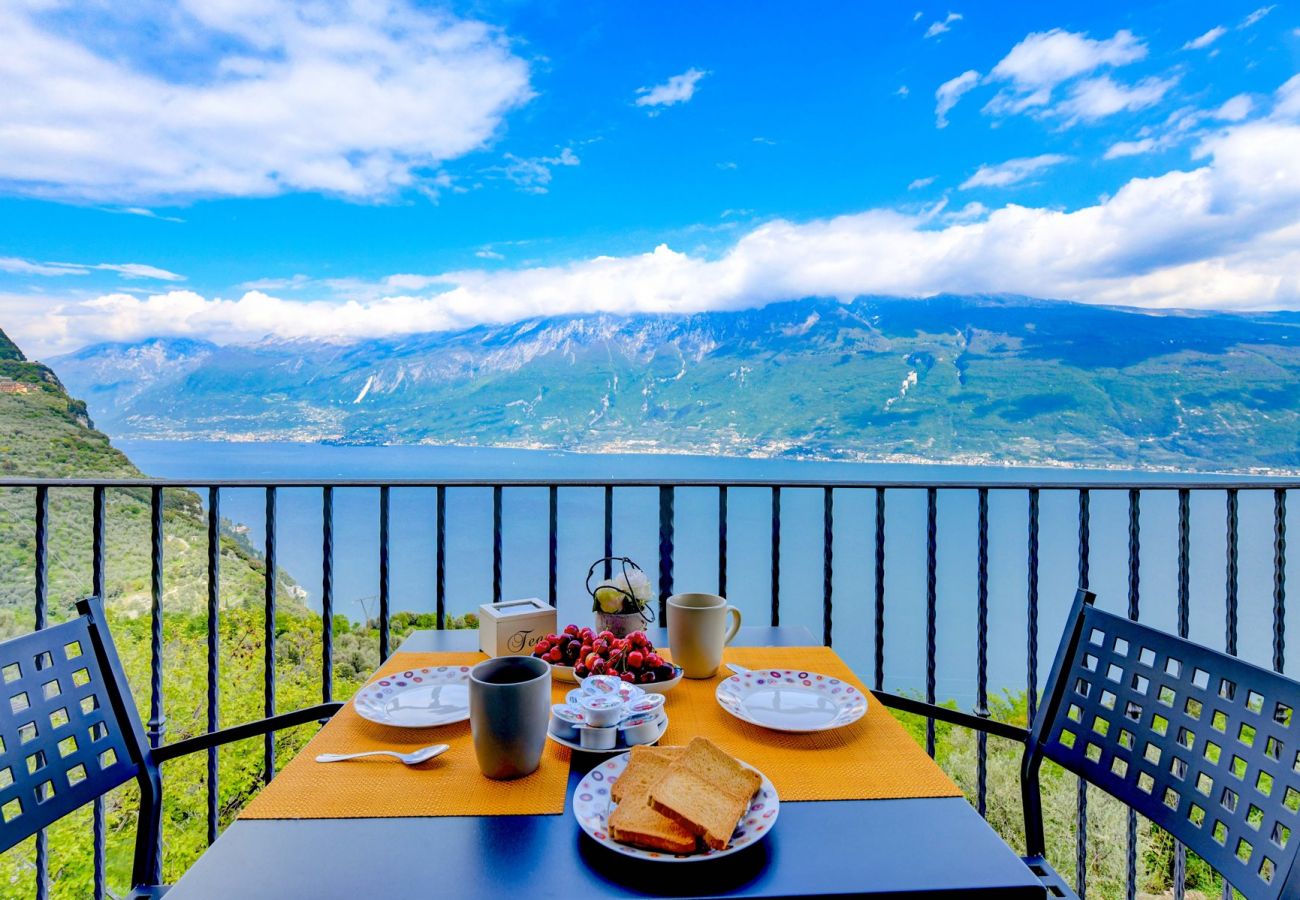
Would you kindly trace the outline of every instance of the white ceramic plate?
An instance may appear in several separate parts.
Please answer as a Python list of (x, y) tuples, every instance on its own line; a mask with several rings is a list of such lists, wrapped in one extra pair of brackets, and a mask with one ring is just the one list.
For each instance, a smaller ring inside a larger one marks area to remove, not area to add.
[(852, 685), (838, 679), (811, 672), (792, 670), (755, 669), (727, 678), (719, 684), (715, 693), (719, 704), (727, 711), (741, 720), (773, 730), (802, 733), (824, 731), (848, 725), (860, 719), (867, 712), (867, 696)]
[(389, 675), (362, 688), (354, 698), (354, 707), (361, 717), (379, 724), (403, 728), (426, 728), (466, 721), (469, 717), (469, 666), (442, 666), (414, 669)]
[(694, 862), (727, 856), (740, 851), (762, 839), (775, 824), (779, 811), (779, 799), (771, 782), (759, 771), (762, 785), (751, 801), (749, 808), (738, 824), (726, 849), (720, 850), (708, 849), (685, 855), (677, 855), (660, 851), (645, 850), (617, 842), (608, 836), (607, 817), (618, 806), (610, 799), (609, 788), (628, 764), (629, 752), (623, 752), (592, 769), (576, 787), (571, 805), (580, 827), (596, 842), (624, 856), (661, 862)]
[[(630, 748), (624, 746), (619, 746), (606, 750), (599, 750), (582, 747), (578, 741), (571, 741), (558, 737), (548, 730), (547, 737), (551, 740), (561, 745), (580, 752), (604, 755), (613, 754), (626, 754)], [(669, 724), (666, 715), (661, 721), (658, 734), (650, 744), (656, 743), (664, 734)]]

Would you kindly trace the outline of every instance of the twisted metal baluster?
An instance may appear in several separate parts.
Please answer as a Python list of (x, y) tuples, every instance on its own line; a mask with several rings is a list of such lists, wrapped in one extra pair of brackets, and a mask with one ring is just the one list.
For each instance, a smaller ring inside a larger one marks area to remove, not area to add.
[(771, 500), (771, 600), (770, 623), (773, 628), (779, 626), (780, 618), (779, 596), (780, 592), (780, 579), (781, 519), (781, 486), (773, 486)]
[(727, 562), (728, 540), (728, 488), (725, 484), (718, 487), (718, 525), (718, 592), (724, 599), (727, 595)]
[(833, 487), (824, 487), (823, 532), (823, 644), (828, 647), (832, 646), (832, 626), (833, 622), (832, 603), (833, 577)]
[(493, 558), (492, 577), (493, 603), (501, 603), (502, 595), (502, 520), (503, 516), (502, 507), (502, 486), (497, 485), (493, 487)]
[(163, 556), (164, 546), (163, 523), (163, 490), (156, 486), (151, 489), (151, 636), (150, 691), (150, 718), (146, 729), (151, 747), (156, 748), (161, 745), (166, 726), (163, 710), (162, 660), (163, 648)]
[[(276, 488), (268, 485), (265, 496), (265, 557), (264, 604), (265, 611), (264, 630), (264, 715), (269, 718), (275, 714), (277, 677), (276, 664), (276, 632), (275, 623), (277, 610), (276, 541)], [(268, 732), (264, 737), (264, 782), (269, 783), (275, 775), (275, 732)]]
[(435, 554), (436, 558), (435, 581), (436, 622), (438, 630), (443, 630), (445, 626), (446, 566), (446, 486), (438, 485), (436, 489), (436, 541)]
[[(1139, 618), (1140, 586), (1140, 491), (1132, 488), (1128, 493), (1128, 617), (1135, 622)], [(1127, 811), (1126, 889), (1127, 900), (1136, 900), (1137, 815), (1130, 807)]]
[[(1080, 898), (1086, 898), (1087, 872), (1087, 783), (1080, 777), (1077, 783), (1076, 823), (1076, 892)], [(1079, 570), (1078, 574), (1079, 586), (1086, 590), (1089, 582), (1090, 532), (1090, 493), (1088, 489), (1080, 489), (1078, 493), (1079, 510), (1078, 515), (1078, 560)]]
[(1225, 596), (1226, 600), (1225, 623), (1225, 647), (1227, 654), (1237, 656), (1238, 610), (1238, 493), (1236, 489), (1231, 488), (1226, 491), (1226, 539)]
[(548, 522), (548, 591), (549, 603), (552, 607), (556, 607), (558, 598), (557, 577), (558, 563), (558, 487), (551, 484), (548, 488), (549, 511)]
[[(208, 510), (207, 533), (208, 546), (207, 573), (207, 730), (210, 734), (219, 728), (219, 678), (220, 550), (220, 489), (212, 485), (208, 492)], [(218, 811), (219, 779), (217, 747), (207, 749), (207, 838), (209, 846), (216, 840), (218, 833)]]
[(612, 485), (605, 485), (604, 490), (604, 547), (603, 551), (604, 561), (604, 567), (603, 578), (608, 581), (612, 576), (613, 542), (613, 510), (614, 490)]
[[(48, 487), (39, 485), (36, 489), (35, 503), (34, 604), (35, 630), (42, 630), (47, 626), (48, 582), (48, 532), (49, 524), (48, 501)], [(48, 839), (46, 830), (37, 831), (35, 845), (36, 897), (40, 900), (47, 900), (49, 893), (48, 852)]]
[[(988, 488), (980, 488), (978, 493), (977, 566), (977, 698), (976, 715), (982, 718), (989, 718), (987, 673), (988, 653)], [(987, 816), (987, 779), (988, 771), (987, 748), (987, 732), (979, 731), (977, 737), (978, 747), (977, 770), (977, 809), (981, 816)]]
[(660, 512), (659, 555), (659, 578), (660, 582), (659, 621), (663, 622), (666, 618), (667, 598), (673, 594), (674, 517), (674, 487), (665, 485), (659, 488)]
[[(932, 705), (936, 702), (937, 599), (937, 490), (931, 486), (927, 491), (927, 560), (926, 631), (926, 702)], [(935, 720), (927, 717), (926, 730), (926, 750), (931, 757), (935, 757)]]
[[(147, 734), (151, 747), (156, 749), (161, 746), (166, 727), (163, 703), (163, 673), (162, 669), (163, 653), (163, 559), (164, 543), (163, 520), (163, 489), (155, 485), (151, 490), (151, 593), (150, 718), (147, 724)], [(155, 876), (161, 876), (163, 848), (161, 830), (152, 850), (151, 873)], [(161, 793), (157, 799), (161, 808), (162, 799)]]
[(326, 485), (322, 489), (322, 703), (332, 702), (333, 672), (334, 584), (333, 567), (334, 563), (333, 510), (333, 487)]
[(378, 562), (379, 592), (379, 636), (381, 661), (389, 657), (391, 648), (390, 571), (390, 489), (388, 485), (384, 485), (380, 487), (379, 502), (379, 558)]
[[(93, 488), (92, 505), (92, 594), (102, 600), (106, 599), (106, 493), (103, 484)], [(104, 900), (106, 889), (105, 809), (102, 795), (93, 801), (93, 900)]]
[(885, 489), (878, 486), (875, 490), (876, 498), (875, 523), (876, 528), (875, 537), (875, 675), (874, 688), (882, 692), (884, 683), (885, 641), (885, 519), (886, 513)]
[(1031, 729), (1036, 718), (1038, 699), (1038, 611), (1039, 527), (1040, 496), (1038, 488), (1030, 488), (1028, 494), (1028, 551), (1027, 596), (1027, 723)]
[[(1180, 489), (1178, 493), (1179, 502), (1178, 515), (1178, 578), (1177, 591), (1178, 595), (1177, 624), (1179, 636), (1185, 639), (1189, 634), (1190, 621), (1190, 490)], [(1186, 851), (1182, 842), (1174, 841), (1173, 891), (1175, 900), (1183, 900), (1185, 893), (1186, 871)]]
[(1274, 492), (1274, 598), (1273, 616), (1274, 622), (1273, 669), (1280, 673), (1284, 670), (1285, 627), (1286, 530), (1286, 490), (1278, 487)]

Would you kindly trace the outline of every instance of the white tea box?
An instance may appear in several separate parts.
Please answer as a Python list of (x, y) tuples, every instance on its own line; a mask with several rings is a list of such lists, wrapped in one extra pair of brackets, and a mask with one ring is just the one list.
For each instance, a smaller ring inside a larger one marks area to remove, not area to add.
[(547, 635), (556, 631), (557, 615), (554, 608), (536, 598), (529, 598), (490, 604), (482, 604), (479, 609), (479, 634), (480, 650), (493, 657), (509, 655), (531, 655), (535, 645)]

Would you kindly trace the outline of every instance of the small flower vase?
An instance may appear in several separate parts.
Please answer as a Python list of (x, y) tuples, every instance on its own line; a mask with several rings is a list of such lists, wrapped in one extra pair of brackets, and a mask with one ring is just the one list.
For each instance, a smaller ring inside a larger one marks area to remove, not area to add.
[(629, 613), (606, 613), (602, 611), (595, 611), (595, 629), (598, 633), (607, 630), (617, 637), (624, 637), (631, 632), (645, 629), (650, 621), (646, 616), (643, 611)]

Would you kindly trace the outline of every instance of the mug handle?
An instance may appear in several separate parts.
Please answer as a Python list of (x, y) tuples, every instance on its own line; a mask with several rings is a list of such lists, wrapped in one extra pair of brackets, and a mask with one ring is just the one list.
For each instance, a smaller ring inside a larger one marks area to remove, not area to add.
[(733, 606), (727, 606), (727, 612), (732, 616), (732, 623), (724, 638), (724, 645), (730, 644), (738, 632), (741, 625), (741, 611), (737, 608)]

